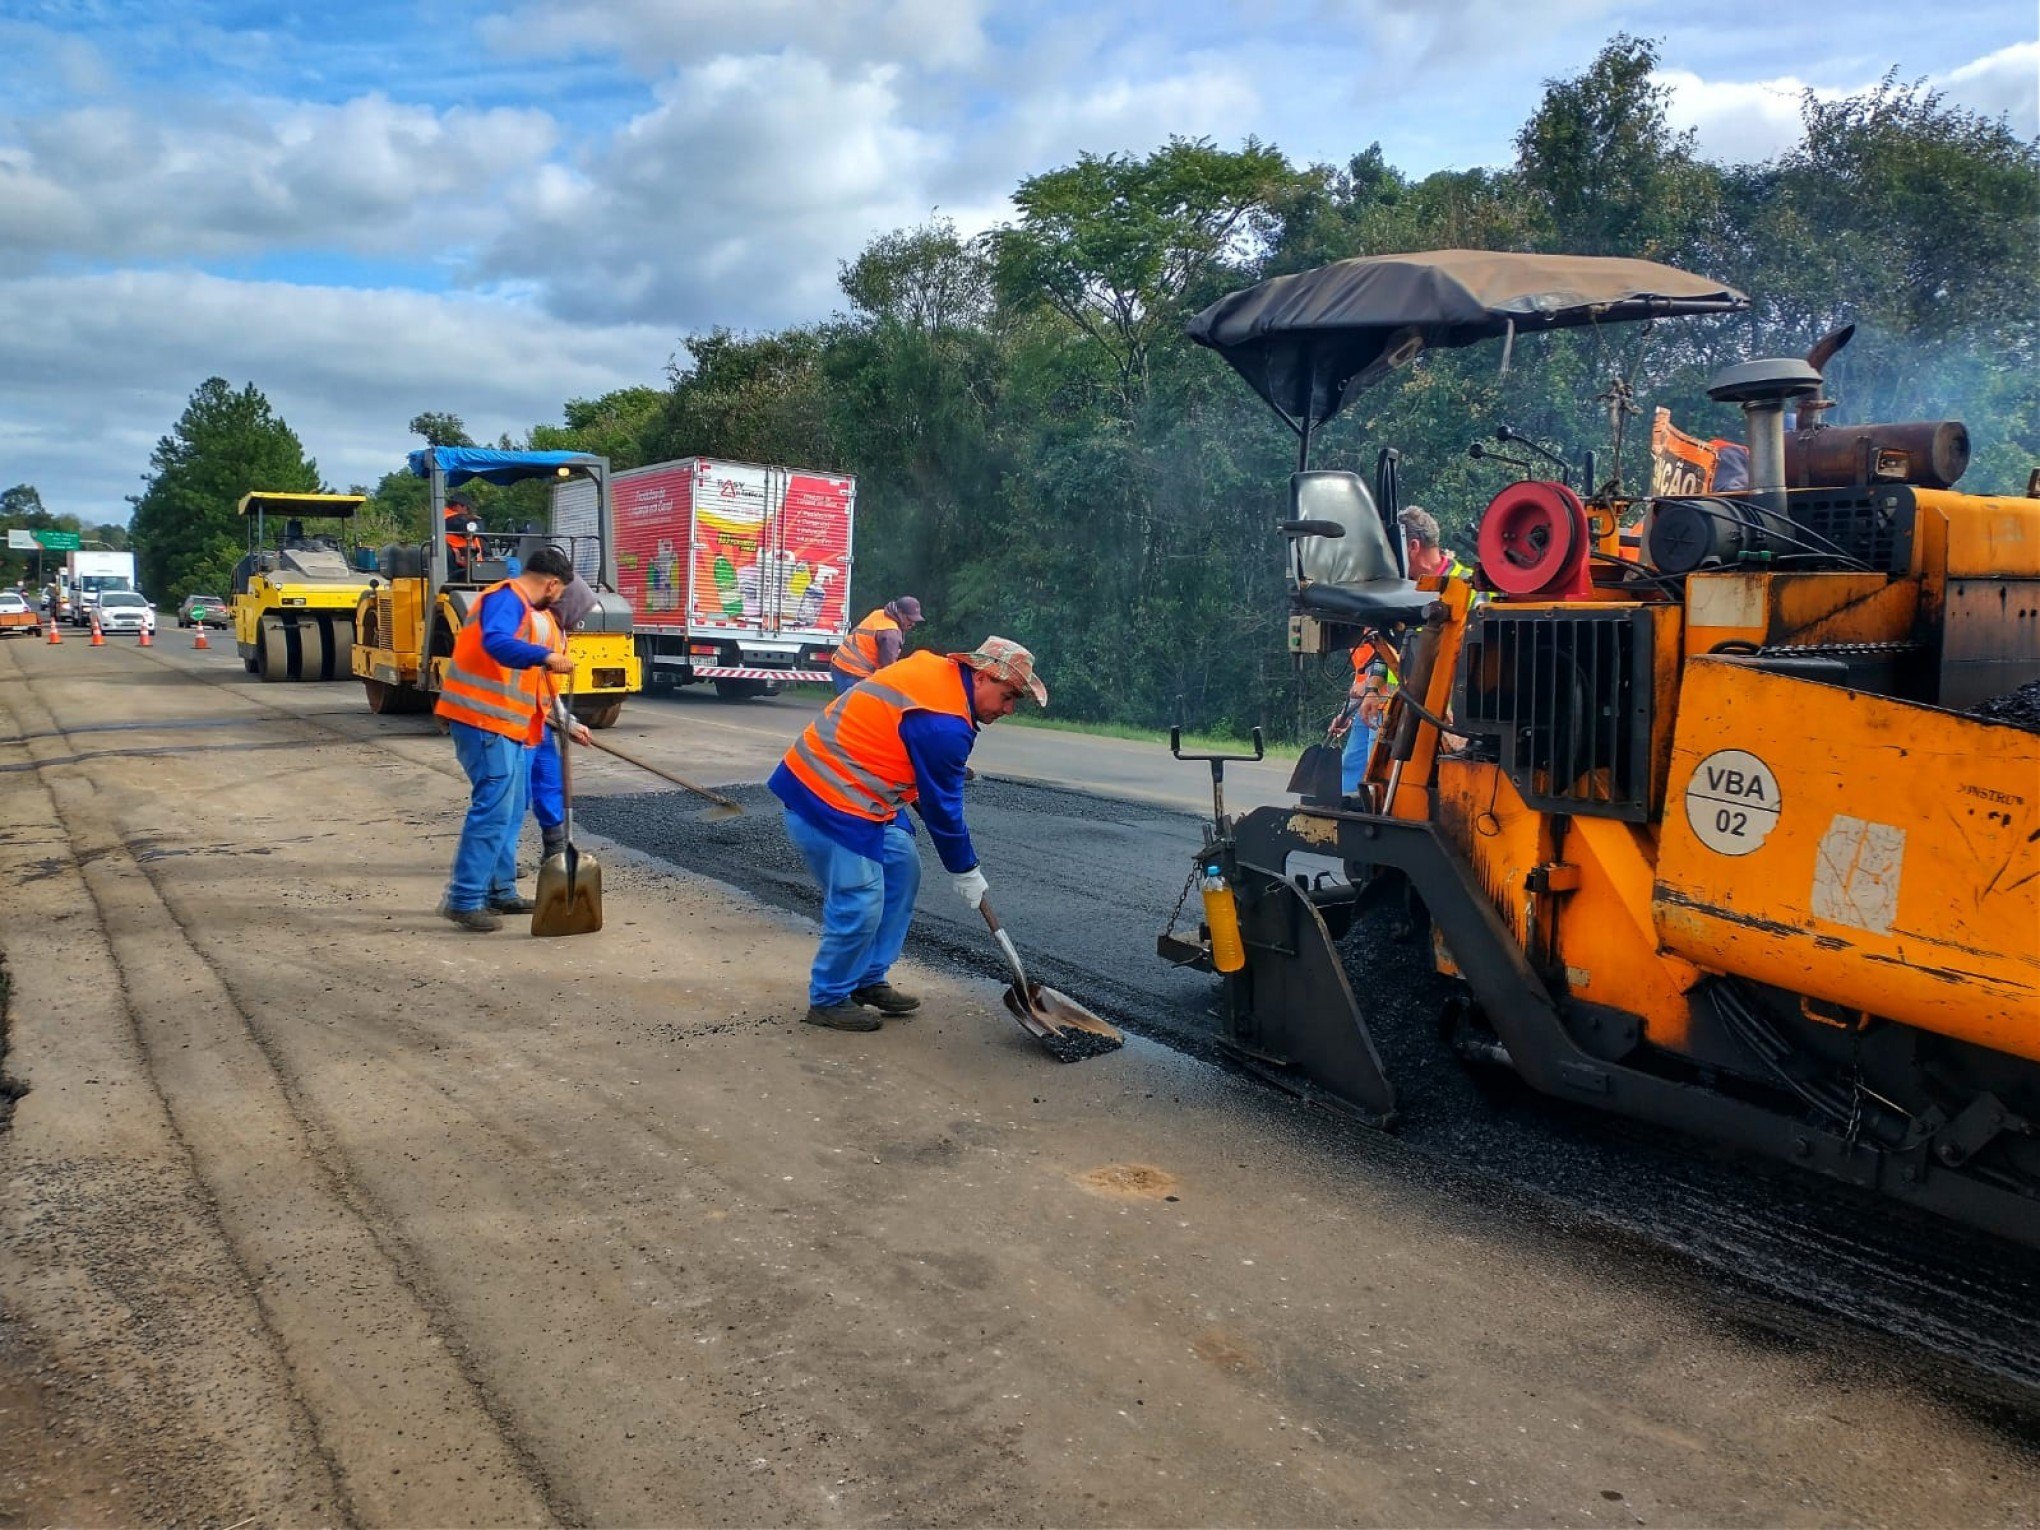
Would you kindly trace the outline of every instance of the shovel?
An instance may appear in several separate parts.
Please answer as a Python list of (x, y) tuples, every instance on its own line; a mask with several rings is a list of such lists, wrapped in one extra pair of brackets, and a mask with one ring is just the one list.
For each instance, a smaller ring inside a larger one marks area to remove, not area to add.
[(1072, 1062), (1104, 1054), (1123, 1045), (1124, 1034), (1061, 992), (1028, 980), (1015, 945), (998, 920), (988, 900), (980, 900), (979, 909), (1001, 950), (1014, 979), (1001, 996), (1009, 1013), (1059, 1061)]
[(744, 816), (744, 809), (730, 798), (701, 786), (629, 753), (617, 746), (591, 735), (594, 746), (613, 756), (656, 776), (708, 801), (712, 806), (695, 815), (703, 822), (720, 822)]
[(563, 785), (565, 848), (546, 858), (540, 866), (530, 932), (535, 936), (558, 936), (597, 932), (602, 928), (601, 867), (594, 855), (580, 853), (573, 843), (571, 756), (569, 740), (564, 729), (553, 729), (555, 747), (560, 751)]

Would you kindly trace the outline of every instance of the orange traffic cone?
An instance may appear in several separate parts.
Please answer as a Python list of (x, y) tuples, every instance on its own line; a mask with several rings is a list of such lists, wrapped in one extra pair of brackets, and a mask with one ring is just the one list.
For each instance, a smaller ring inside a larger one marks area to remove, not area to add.
[(139, 639), (139, 646), (146, 648), (152, 646), (152, 628), (146, 625), (140, 630)]
[(105, 646), (105, 641), (100, 624), (99, 616), (96, 607), (92, 614), (91, 635), (90, 646)]
[(54, 615), (49, 618), (48, 636), (47, 641), (49, 645), (57, 645), (62, 642), (57, 621)]
[(209, 650), (204, 623), (200, 621), (194, 625), (194, 634), (193, 649), (199, 651)]

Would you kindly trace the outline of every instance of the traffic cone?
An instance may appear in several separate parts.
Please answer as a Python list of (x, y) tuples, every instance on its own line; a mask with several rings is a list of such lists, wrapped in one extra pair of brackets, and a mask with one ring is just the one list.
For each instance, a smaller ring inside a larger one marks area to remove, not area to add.
[(193, 649), (199, 651), (209, 650), (204, 623), (200, 621), (194, 625), (194, 636)]
[(53, 646), (62, 642), (57, 621), (53, 614), (49, 620), (47, 643)]
[(100, 624), (98, 612), (95, 607), (92, 616), (91, 635), (90, 646), (105, 646), (105, 641)]
[(146, 648), (152, 646), (152, 629), (146, 625), (140, 630), (139, 641), (139, 646)]

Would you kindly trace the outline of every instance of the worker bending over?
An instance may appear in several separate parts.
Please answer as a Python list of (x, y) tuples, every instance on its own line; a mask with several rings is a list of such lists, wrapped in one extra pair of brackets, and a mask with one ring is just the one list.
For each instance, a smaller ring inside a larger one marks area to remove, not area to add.
[(822, 938), (811, 972), (806, 1023), (854, 1032), (877, 1030), (883, 1017), (910, 1014), (921, 1002), (891, 986), (887, 974), (904, 946), (920, 878), (920, 860), (903, 806), (915, 806), (960, 897), (975, 911), (988, 890), (964, 820), (962, 793), (969, 755), (980, 727), (1010, 714), (1023, 694), (1045, 707), (1048, 695), (1028, 650), (1004, 638), (990, 636), (971, 654), (915, 653), (849, 688), (802, 733), (767, 783), (784, 805), (786, 830), (823, 892)]
[(832, 681), (839, 696), (857, 683), (900, 659), (904, 635), (924, 620), (918, 598), (908, 595), (897, 598), (866, 616), (846, 637), (831, 658)]
[(501, 912), (529, 912), (534, 905), (516, 890), (516, 853), (531, 771), (530, 749), (542, 739), (551, 692), (546, 676), (573, 673), (561, 625), (544, 617), (575, 574), (570, 558), (560, 549), (544, 546), (533, 553), (519, 575), (484, 589), (456, 638), (435, 712), (447, 721), (457, 757), (473, 788), (449, 883), (438, 912), (461, 928), (484, 933), (501, 928)]

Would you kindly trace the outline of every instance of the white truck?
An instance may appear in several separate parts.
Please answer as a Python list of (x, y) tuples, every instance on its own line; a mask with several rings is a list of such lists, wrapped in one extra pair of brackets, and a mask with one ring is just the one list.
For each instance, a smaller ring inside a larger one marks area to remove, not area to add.
[(136, 591), (135, 559), (133, 553), (95, 550), (76, 550), (66, 553), (66, 566), (60, 578), (69, 598), (70, 619), (77, 627), (89, 626), (101, 592), (107, 590)]
[[(692, 457), (615, 473), (610, 480), (618, 589), (633, 610), (633, 637), (648, 692), (709, 681), (725, 699), (772, 694), (787, 682), (829, 680), (829, 659), (848, 631), (856, 484), (849, 475)], [(553, 489), (553, 529), (560, 537), (592, 529), (596, 511), (593, 485), (573, 479)], [(575, 547), (600, 545), (586, 536)], [(580, 570), (593, 583), (597, 570)]]

